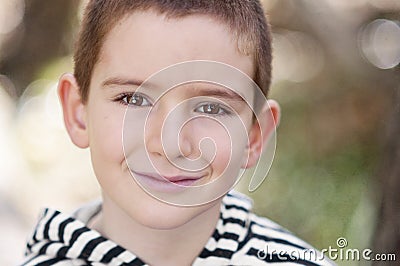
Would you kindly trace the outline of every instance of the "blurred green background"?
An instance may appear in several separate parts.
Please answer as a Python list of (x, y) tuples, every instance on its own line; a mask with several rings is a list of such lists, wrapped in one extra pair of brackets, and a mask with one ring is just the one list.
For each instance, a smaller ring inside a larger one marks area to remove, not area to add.
[[(347, 239), (349, 248), (370, 248), (375, 252), (395, 253), (400, 261), (400, 137), (400, 74), (400, 0), (263, 0), (272, 27), (274, 43), (273, 80), (270, 96), (281, 104), (282, 118), (278, 131), (275, 159), (269, 174), (264, 183), (253, 194), (247, 191), (248, 179), (240, 183), (239, 189), (255, 199), (255, 211), (283, 225), (319, 249), (337, 247), (336, 241), (340, 236)], [(21, 261), (25, 241), (33, 226), (40, 208), (50, 205), (69, 212), (83, 202), (99, 197), (99, 189), (91, 169), (88, 151), (75, 148), (68, 138), (63, 126), (61, 111), (56, 93), (57, 80), (61, 73), (72, 71), (71, 53), (82, 10), (82, 2), (75, 0), (20, 0), (0, 2), (0, 232), (0, 265), (14, 265)], [(338, 265), (398, 265), (394, 262), (338, 261)]]

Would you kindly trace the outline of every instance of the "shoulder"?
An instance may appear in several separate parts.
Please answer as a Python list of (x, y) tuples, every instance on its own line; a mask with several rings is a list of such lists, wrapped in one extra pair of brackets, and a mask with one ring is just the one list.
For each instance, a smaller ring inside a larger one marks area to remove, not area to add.
[(243, 221), (242, 233), (239, 234), (238, 247), (231, 259), (232, 265), (264, 265), (272, 263), (286, 264), (319, 265), (336, 265), (328, 260), (317, 250), (278, 224), (266, 218), (258, 216), (251, 212), (251, 200), (245, 196), (237, 192), (230, 192), (225, 198), (223, 202), (223, 212), (230, 212), (224, 215), (230, 219), (238, 219)]

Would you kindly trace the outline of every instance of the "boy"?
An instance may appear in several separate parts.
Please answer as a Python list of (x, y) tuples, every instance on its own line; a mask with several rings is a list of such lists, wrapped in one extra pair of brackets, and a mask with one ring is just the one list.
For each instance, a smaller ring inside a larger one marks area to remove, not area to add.
[[(249, 200), (235, 192), (227, 192), (235, 184), (239, 171), (256, 165), (262, 151), (263, 143), (272, 135), (279, 117), (279, 106), (272, 100), (259, 104), (269, 90), (271, 67), (271, 52), (269, 30), (260, 3), (256, 0), (187, 0), (90, 0), (87, 6), (75, 52), (75, 75), (65, 74), (59, 80), (59, 94), (63, 109), (65, 125), (73, 143), (81, 148), (90, 147), (93, 169), (102, 189), (102, 202), (83, 207), (71, 216), (49, 209), (45, 210), (27, 247), (27, 259), (24, 265), (264, 265), (270, 262), (283, 262), (310, 265), (328, 265), (321, 257), (310, 261), (300, 255), (309, 246), (269, 220), (251, 214)], [(254, 86), (254, 81), (261, 88), (262, 96)]]

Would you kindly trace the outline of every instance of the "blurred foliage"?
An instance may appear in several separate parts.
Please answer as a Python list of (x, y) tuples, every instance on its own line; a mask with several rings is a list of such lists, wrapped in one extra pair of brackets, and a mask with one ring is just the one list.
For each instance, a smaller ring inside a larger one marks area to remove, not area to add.
[[(271, 89), (271, 97), (279, 101), (282, 108), (282, 119), (278, 130), (276, 155), (272, 168), (265, 182), (255, 193), (247, 193), (255, 199), (256, 211), (282, 224), (319, 248), (336, 247), (336, 241), (340, 236), (348, 239), (349, 247), (362, 249), (372, 246), (381, 195), (381, 183), (385, 178), (377, 179), (378, 167), (382, 162), (382, 146), (386, 139), (389, 116), (395, 104), (393, 96), (399, 88), (399, 62), (386, 70), (374, 65), (363, 52), (360, 41), (365, 26), (377, 18), (391, 18), (399, 25), (399, 5), (394, 2), (386, 1), (387, 7), (377, 7), (366, 1), (345, 2), (341, 1), (267, 1), (275, 4), (267, 4), (277, 45), (291, 48), (280, 38), (285, 37), (294, 43), (291, 50), (275, 46), (275, 72), (278, 76)], [(316, 64), (320, 61), (318, 70), (308, 74), (301, 64)], [(396, 52), (390, 60), (400, 57), (400, 41), (395, 47)], [(337, 262), (341, 265), (357, 265), (361, 262)], [(243, 181), (241, 188), (246, 192), (247, 181)], [(375, 47), (376, 50), (389, 48)], [(400, 34), (396, 31), (391, 36)], [(307, 38), (313, 41), (307, 43)], [(305, 42), (309, 47), (303, 47)], [(315, 59), (311, 57), (323, 57)]]

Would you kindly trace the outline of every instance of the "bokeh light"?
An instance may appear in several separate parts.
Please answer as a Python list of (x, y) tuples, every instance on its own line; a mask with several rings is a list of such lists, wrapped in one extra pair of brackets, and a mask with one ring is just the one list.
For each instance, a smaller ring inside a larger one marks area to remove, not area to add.
[(368, 0), (369, 4), (377, 8), (384, 10), (391, 10), (395, 11), (396, 10), (400, 10), (400, 1), (396, 0), (378, 0), (380, 1), (374, 0)]
[(24, 0), (0, 0), (0, 34), (6, 34), (14, 30), (23, 20), (24, 13), (25, 9), (25, 4)]
[(400, 25), (398, 21), (393, 21), (385, 19), (378, 19), (373, 21), (360, 30), (360, 40), (359, 42), (360, 48), (363, 54), (368, 61), (375, 66), (381, 69), (389, 69), (397, 66), (400, 62)]
[(324, 53), (320, 44), (310, 36), (301, 32), (288, 31), (281, 33), (277, 33), (273, 35), (273, 46), (274, 50), (273, 69), (273, 83), (277, 82), (281, 80), (286, 80), (296, 82), (303, 82), (313, 78), (323, 69), (325, 59), (324, 57)]

